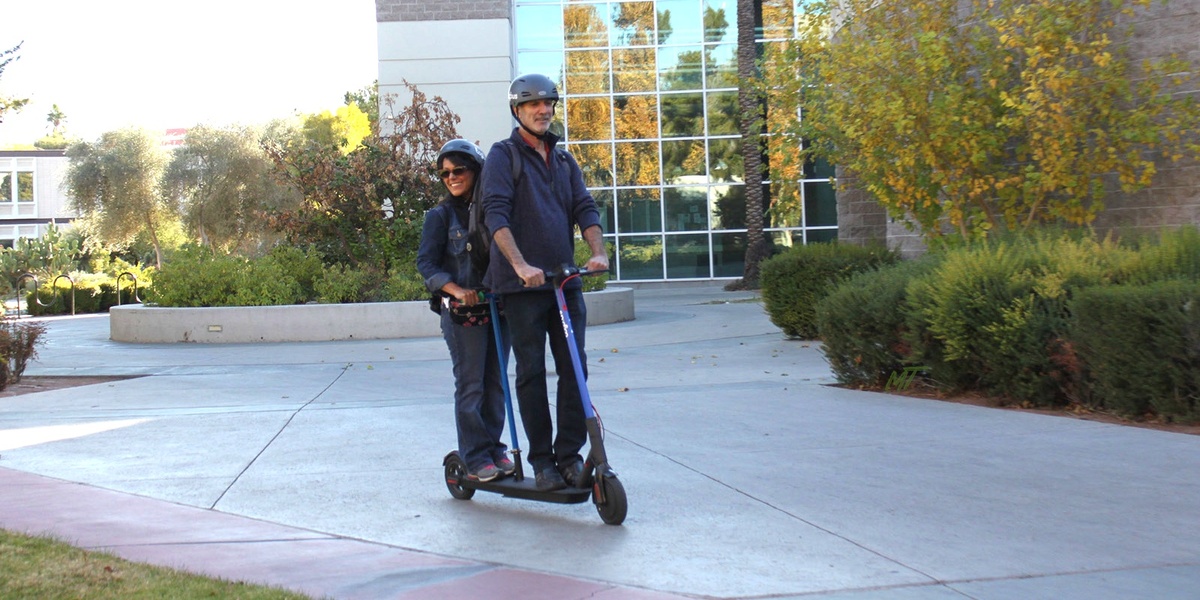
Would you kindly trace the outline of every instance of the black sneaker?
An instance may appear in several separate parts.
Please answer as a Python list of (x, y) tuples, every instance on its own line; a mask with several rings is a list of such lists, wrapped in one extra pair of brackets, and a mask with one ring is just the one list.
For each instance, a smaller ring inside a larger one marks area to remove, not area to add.
[(554, 467), (550, 467), (537, 472), (535, 479), (535, 486), (538, 491), (545, 492), (560, 490), (567, 487), (566, 483), (558, 472)]
[(565, 483), (570, 487), (578, 488), (583, 474), (583, 460), (577, 460), (564, 467), (560, 467), (559, 470)]

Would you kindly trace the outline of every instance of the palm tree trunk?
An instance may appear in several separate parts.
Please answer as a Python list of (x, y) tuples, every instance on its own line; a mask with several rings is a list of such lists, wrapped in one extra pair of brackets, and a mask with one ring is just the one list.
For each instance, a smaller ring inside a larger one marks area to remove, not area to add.
[(747, 245), (745, 257), (743, 279), (729, 286), (745, 289), (755, 289), (759, 287), (760, 262), (767, 257), (767, 246), (764, 235), (762, 169), (762, 134), (764, 121), (759, 97), (753, 88), (753, 82), (758, 78), (757, 61), (757, 50), (755, 40), (756, 12), (754, 0), (737, 0), (737, 55), (739, 123), (739, 130), (742, 140), (741, 148), (745, 174)]

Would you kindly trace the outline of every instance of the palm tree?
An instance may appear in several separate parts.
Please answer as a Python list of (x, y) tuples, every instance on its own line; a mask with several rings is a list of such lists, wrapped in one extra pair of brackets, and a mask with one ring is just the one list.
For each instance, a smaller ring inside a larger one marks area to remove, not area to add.
[(47, 120), (52, 126), (52, 135), (61, 135), (62, 131), (61, 130), (63, 124), (66, 119), (66, 116), (56, 104), (53, 104), (50, 112), (48, 113)]
[(759, 287), (760, 263), (767, 257), (768, 249), (764, 235), (762, 172), (762, 133), (763, 129), (762, 106), (758, 95), (754, 90), (753, 82), (757, 77), (757, 51), (755, 39), (756, 13), (754, 0), (737, 0), (737, 66), (738, 80), (739, 132), (742, 139), (741, 150), (744, 164), (747, 238), (743, 278), (728, 285), (727, 289), (755, 289)]

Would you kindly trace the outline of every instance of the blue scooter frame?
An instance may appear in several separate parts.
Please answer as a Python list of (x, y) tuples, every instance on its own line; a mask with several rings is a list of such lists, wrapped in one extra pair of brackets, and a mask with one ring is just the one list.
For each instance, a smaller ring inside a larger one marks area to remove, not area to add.
[[(512, 477), (483, 482), (468, 478), (469, 471), (456, 450), (444, 457), (445, 478), (447, 487), (453, 497), (465, 500), (473, 497), (475, 490), (489, 491), (511, 497), (557, 503), (581, 503), (591, 497), (601, 518), (606, 524), (620, 525), (627, 515), (627, 498), (623, 486), (609, 465), (603, 442), (603, 432), (590, 398), (562, 285), (572, 278), (601, 272), (591, 272), (565, 265), (559, 270), (545, 274), (552, 283), (583, 405), (590, 448), (578, 487), (546, 492), (538, 490), (534, 484), (524, 478), (519, 445), (507, 373), (507, 357), (503, 351), (498, 351), (502, 376), (501, 380), (516, 471)], [(491, 313), (497, 348), (502, 350), (503, 342), (496, 302), (492, 301)]]

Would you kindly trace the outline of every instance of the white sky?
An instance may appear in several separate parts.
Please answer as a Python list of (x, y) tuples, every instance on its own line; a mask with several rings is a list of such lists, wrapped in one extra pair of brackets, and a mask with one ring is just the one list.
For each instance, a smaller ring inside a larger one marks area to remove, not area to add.
[(342, 104), (344, 93), (370, 85), (377, 77), (377, 35), (374, 0), (207, 0), (184, 2), (169, 0), (0, 0), (0, 52), (23, 42), (19, 59), (10, 63), (0, 77), (0, 95), (31, 99), (20, 114), (9, 113), (0, 125), (0, 149), (13, 144), (31, 144), (51, 130), (46, 118), (55, 103), (66, 116), (67, 135), (93, 141), (105, 132), (133, 125), (155, 131), (204, 125), (257, 124), (292, 115), (334, 109)]

